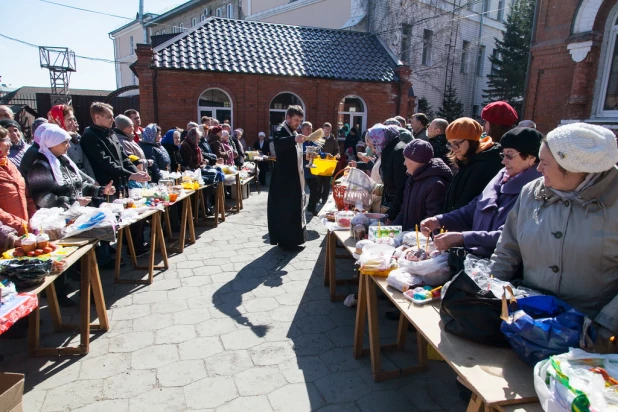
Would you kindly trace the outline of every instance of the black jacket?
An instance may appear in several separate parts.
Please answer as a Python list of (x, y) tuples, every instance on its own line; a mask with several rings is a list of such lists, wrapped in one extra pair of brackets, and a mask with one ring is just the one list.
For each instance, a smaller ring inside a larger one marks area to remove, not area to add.
[(202, 155), (203, 159), (208, 162), (208, 164), (212, 166), (216, 164), (217, 156), (214, 154), (212, 149), (206, 137), (202, 136), (199, 141), (198, 143), (198, 147), (200, 148)]
[(384, 186), (383, 203), (389, 206), (388, 219), (392, 221), (397, 217), (400, 211), (403, 200), (407, 177), (407, 170), (404, 164), (404, 159), (403, 152), (406, 146), (406, 142), (401, 142), (398, 138), (392, 140), (388, 145), (383, 148), (381, 158), (381, 169)]
[(265, 139), (264, 139), (262, 148), (260, 148), (259, 143), (259, 139), (255, 141), (253, 145), (253, 149), (257, 151), (261, 151), (263, 155), (270, 156), (270, 144), (269, 140)]
[(93, 125), (85, 129), (80, 142), (82, 149), (90, 162), (94, 171), (97, 182), (104, 186), (112, 180), (117, 191), (121, 185), (128, 185), (128, 180), (132, 173), (136, 173), (137, 169), (128, 158), (122, 149), (117, 137), (111, 129), (104, 128), (96, 125)]
[(174, 172), (178, 171), (178, 165), (181, 164), (181, 170), (185, 170), (186, 165), (181, 154), (179, 146), (174, 145), (176, 144), (163, 143), (162, 145), (165, 149), (169, 155), (170, 159), (170, 170)]
[(481, 194), (487, 185), (497, 174), (504, 167), (500, 155), (502, 149), (499, 144), (494, 144), (491, 148), (476, 154), (467, 165), (459, 165), (459, 169), (454, 176), (448, 189), (445, 204), (445, 213), (458, 209), (469, 204), (475, 198)]

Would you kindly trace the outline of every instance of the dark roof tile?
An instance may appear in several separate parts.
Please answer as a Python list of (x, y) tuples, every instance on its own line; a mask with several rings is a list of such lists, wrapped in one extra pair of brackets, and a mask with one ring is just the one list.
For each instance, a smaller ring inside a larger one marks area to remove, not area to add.
[(226, 72), (328, 78), (336, 79), (386, 82), (399, 80), (395, 70), (397, 63), (373, 34), (357, 32), (282, 25), (268, 23), (217, 18), (209, 18), (202, 25), (155, 48), (154, 65), (160, 68), (191, 70), (220, 71)]

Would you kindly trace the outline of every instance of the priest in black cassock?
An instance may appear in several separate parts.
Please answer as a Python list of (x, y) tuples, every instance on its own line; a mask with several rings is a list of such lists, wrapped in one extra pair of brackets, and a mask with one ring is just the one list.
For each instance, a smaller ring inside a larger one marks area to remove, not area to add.
[(288, 106), (285, 120), (277, 129), (273, 137), (276, 156), (276, 165), (272, 173), (267, 209), (270, 244), (286, 249), (293, 249), (305, 243), (306, 241), (305, 201), (303, 161), (303, 153), (302, 144), (306, 136), (299, 135), (296, 131), (303, 120), (304, 112), (301, 106)]

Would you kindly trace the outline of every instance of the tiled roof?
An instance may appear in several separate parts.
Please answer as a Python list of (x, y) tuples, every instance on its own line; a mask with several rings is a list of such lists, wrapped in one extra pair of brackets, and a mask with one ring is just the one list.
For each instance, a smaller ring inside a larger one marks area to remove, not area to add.
[(233, 19), (209, 18), (201, 25), (155, 48), (154, 64), (159, 68), (255, 74), (308, 77), (345, 80), (382, 82), (399, 81), (398, 77), (394, 69), (399, 63), (375, 35), (366, 33), (284, 25)]

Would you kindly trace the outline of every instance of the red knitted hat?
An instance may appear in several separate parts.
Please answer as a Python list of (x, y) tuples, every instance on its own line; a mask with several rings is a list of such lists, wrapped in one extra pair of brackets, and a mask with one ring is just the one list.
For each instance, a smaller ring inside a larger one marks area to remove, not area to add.
[(518, 121), (518, 116), (516, 111), (507, 102), (503, 101), (496, 101), (498, 102), (493, 102), (484, 107), (481, 114), (482, 119), (489, 122), (493, 124), (497, 124), (501, 125), (512, 126)]

